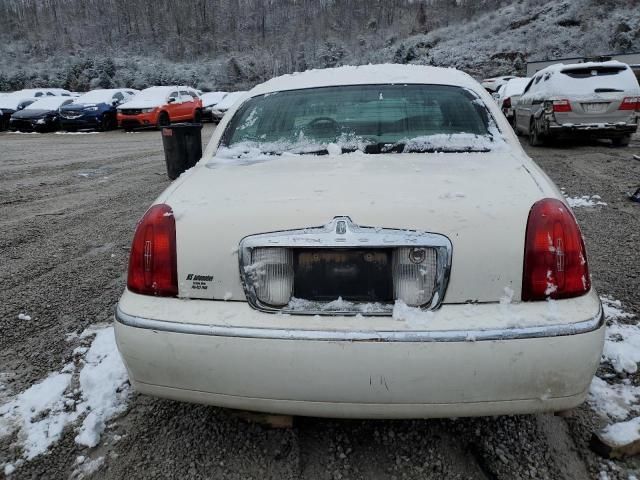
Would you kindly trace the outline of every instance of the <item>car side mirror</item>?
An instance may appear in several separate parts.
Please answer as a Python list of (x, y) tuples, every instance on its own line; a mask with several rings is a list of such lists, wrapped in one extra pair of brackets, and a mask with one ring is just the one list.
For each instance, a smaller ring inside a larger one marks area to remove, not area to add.
[(177, 99), (175, 97), (171, 97), (168, 99), (168, 103), (172, 103), (176, 102)]

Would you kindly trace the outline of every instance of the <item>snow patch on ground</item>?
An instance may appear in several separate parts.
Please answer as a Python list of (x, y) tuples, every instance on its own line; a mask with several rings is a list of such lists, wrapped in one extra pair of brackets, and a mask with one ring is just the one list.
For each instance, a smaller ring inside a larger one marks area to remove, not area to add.
[(640, 328), (635, 322), (631, 324), (625, 323), (620, 323), (619, 320), (628, 320), (634, 317), (631, 313), (624, 312), (620, 301), (604, 296), (601, 299), (608, 324), (607, 328), (603, 355), (603, 359), (610, 364), (619, 373), (625, 372), (629, 374), (634, 374), (637, 370), (637, 365), (640, 361)]
[(603, 439), (613, 446), (624, 446), (640, 439), (640, 417), (636, 417), (626, 422), (620, 422), (606, 427), (601, 434)]
[(612, 324), (607, 328), (605, 344), (603, 355), (604, 359), (610, 363), (617, 373), (623, 373), (632, 374), (637, 372), (638, 368), (637, 364), (640, 362), (640, 328), (636, 325), (617, 324)]
[(105, 428), (105, 421), (121, 413), (126, 409), (129, 389), (127, 372), (116, 347), (113, 326), (97, 331), (92, 344), (84, 359), (86, 363), (80, 372), (79, 379), (82, 396), (81, 411), (89, 411), (83, 422), (75, 439), (77, 444), (92, 447), (97, 445)]
[(105, 457), (101, 456), (94, 459), (88, 459), (84, 456), (78, 456), (76, 459), (76, 463), (77, 467), (72, 471), (71, 478), (75, 480), (80, 480), (86, 478), (90, 476), (97, 471), (104, 465), (105, 461)]
[(591, 195), (593, 196), (586, 195), (579, 197), (570, 197), (565, 195), (566, 200), (571, 208), (592, 207), (598, 206), (598, 205), (606, 207), (607, 203), (601, 201), (601, 197), (598, 195)]
[(622, 305), (621, 301), (615, 299), (609, 296), (600, 296), (601, 301), (606, 320), (632, 319), (634, 315), (624, 311)]
[(54, 133), (57, 135), (82, 135), (97, 134), (101, 132), (89, 131), (74, 132), (64, 131), (59, 131)]
[(45, 452), (49, 446), (61, 438), (64, 427), (69, 423), (75, 420), (77, 412), (67, 412), (65, 393), (71, 385), (72, 375), (64, 373), (52, 373), (45, 379), (31, 387), (0, 407), (0, 438), (8, 435), (18, 429), (18, 439), (22, 444), (25, 458), (29, 460)]
[(15, 472), (17, 468), (19, 468), (24, 462), (23, 460), (19, 460), (14, 463), (6, 463), (4, 466), (4, 474), (7, 478)]
[(596, 412), (613, 423), (606, 427), (602, 433), (603, 439), (614, 445), (623, 445), (640, 439), (640, 391), (640, 387), (634, 385), (626, 375), (636, 373), (640, 359), (640, 327), (633, 321), (634, 315), (624, 311), (621, 302), (605, 295), (601, 297), (607, 325), (602, 362), (609, 365), (617, 372), (618, 376), (608, 375), (604, 378), (594, 377), (589, 390), (588, 402)]
[(630, 412), (639, 412), (640, 408), (636, 405), (640, 398), (640, 387), (632, 386), (629, 381), (618, 384), (610, 384), (598, 377), (594, 377), (590, 387), (588, 401), (596, 411), (604, 416), (617, 421), (625, 420)]
[(47, 452), (50, 446), (61, 438), (64, 428), (82, 418), (75, 441), (78, 445), (92, 447), (97, 445), (109, 419), (121, 413), (126, 409), (130, 391), (126, 370), (117, 350), (112, 326), (94, 326), (80, 334), (79, 339), (95, 336), (88, 350), (75, 349), (76, 361), (64, 367), (61, 372), (52, 373), (45, 379), (33, 385), (23, 392), (12, 397), (0, 407), (0, 438), (16, 433), (16, 442), (23, 448), (23, 456), (27, 461)]

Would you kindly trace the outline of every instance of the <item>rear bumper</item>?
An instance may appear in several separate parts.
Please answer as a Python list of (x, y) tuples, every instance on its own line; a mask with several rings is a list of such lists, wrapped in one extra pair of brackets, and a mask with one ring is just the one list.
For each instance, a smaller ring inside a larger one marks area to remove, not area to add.
[[(153, 319), (128, 313), (136, 299), (127, 291), (116, 312), (116, 339), (133, 385), (139, 392), (185, 401), (206, 403), (226, 407), (295, 415), (362, 418), (415, 418), (526, 413), (567, 409), (582, 403), (600, 360), (604, 335), (602, 312), (596, 297), (582, 301), (594, 307), (591, 317), (576, 322), (475, 329), (372, 330), (319, 328), (275, 328), (251, 325), (235, 326), (229, 323), (241, 323), (242, 317), (262, 316), (269, 324), (277, 316), (253, 311), (247, 304), (170, 299), (183, 304), (186, 315), (193, 311), (206, 312), (207, 323), (199, 319), (168, 321), (165, 317), (174, 307), (154, 309), (160, 318)], [(468, 306), (445, 306), (454, 316), (460, 313), (460, 323), (467, 321), (463, 313)], [(313, 321), (310, 317), (292, 317), (305, 325)], [(380, 318), (349, 320), (343, 322), (369, 321), (375, 324)], [(486, 313), (496, 312), (494, 304)]]
[(550, 135), (559, 137), (564, 136), (583, 135), (587, 135), (605, 138), (609, 138), (632, 134), (636, 132), (638, 128), (638, 123), (609, 123), (579, 124), (557, 124), (551, 123), (548, 127), (548, 131)]
[(577, 406), (584, 402), (588, 394), (588, 390), (572, 396), (557, 398), (538, 398), (523, 400), (508, 400), (481, 402), (439, 403), (363, 403), (320, 401), (303, 401), (235, 396), (161, 386), (139, 382), (132, 383), (138, 393), (179, 401), (204, 404), (227, 408), (286, 415), (334, 418), (365, 419), (405, 419), (428, 418), (445, 418), (527, 414), (568, 410)]

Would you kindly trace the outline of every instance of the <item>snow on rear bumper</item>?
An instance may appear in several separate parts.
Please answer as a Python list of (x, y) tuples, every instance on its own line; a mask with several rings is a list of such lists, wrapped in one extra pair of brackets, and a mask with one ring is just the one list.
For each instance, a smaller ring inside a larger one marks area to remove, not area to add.
[[(132, 308), (131, 293), (125, 293), (116, 314), (116, 338), (133, 384), (140, 392), (187, 401), (199, 402), (228, 407), (288, 414), (338, 417), (391, 418), (509, 414), (570, 408), (582, 402), (600, 360), (604, 329), (599, 301), (591, 315), (577, 322), (484, 329), (416, 330), (399, 329), (394, 331), (343, 329), (279, 329), (232, 325), (245, 316), (279, 317), (254, 311), (244, 303), (172, 300), (187, 305), (186, 311), (193, 313), (191, 303), (199, 304), (199, 311), (208, 317), (209, 324), (151, 319), (124, 313)], [(442, 307), (457, 310), (464, 325), (463, 305)], [(495, 314), (495, 304), (485, 313)], [(590, 302), (583, 299), (580, 311)], [(357, 321), (343, 316), (347, 324)]]

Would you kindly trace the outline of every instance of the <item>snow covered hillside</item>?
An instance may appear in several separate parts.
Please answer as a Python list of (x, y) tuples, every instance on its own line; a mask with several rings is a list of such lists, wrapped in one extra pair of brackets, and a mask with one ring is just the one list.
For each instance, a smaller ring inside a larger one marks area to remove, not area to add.
[(512, 74), (525, 74), (526, 61), (640, 51), (640, 7), (637, 0), (556, 0), (550, 1), (532, 0), (515, 2), (465, 23), (438, 29), (426, 34), (413, 36), (366, 57), (364, 62), (392, 61), (398, 63), (413, 63), (460, 68), (474, 75), (481, 76)]

